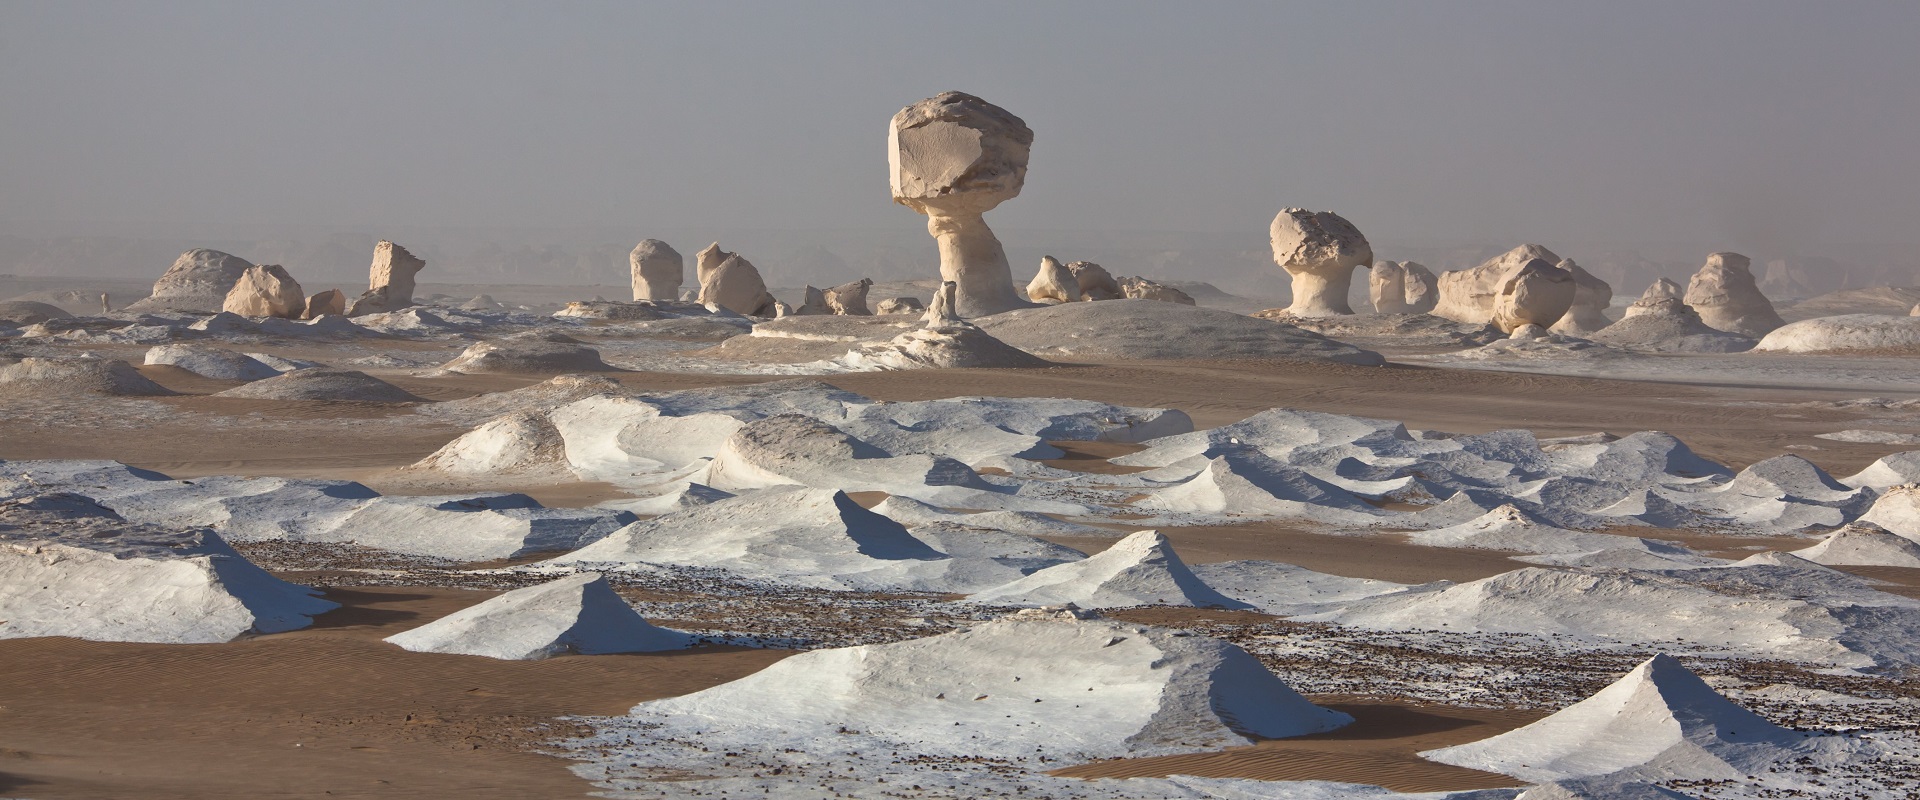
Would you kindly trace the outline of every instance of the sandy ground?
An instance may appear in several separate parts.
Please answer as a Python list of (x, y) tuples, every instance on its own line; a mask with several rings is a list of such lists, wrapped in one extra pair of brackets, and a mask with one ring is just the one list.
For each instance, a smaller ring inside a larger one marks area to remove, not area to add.
[[(487, 597), (463, 590), (352, 588), (330, 593), (348, 607), (323, 616), (315, 629), (221, 645), (171, 646), (91, 643), (56, 639), (0, 641), (0, 792), (35, 797), (564, 797), (589, 791), (558, 759), (532, 752), (559, 715), (618, 713), (640, 701), (692, 691), (754, 672), (787, 653), (712, 648), (676, 655), (572, 657), (529, 663), (407, 653), (377, 640)], [(1091, 365), (1025, 371), (963, 370), (838, 375), (828, 382), (881, 400), (911, 400), (973, 395), (1067, 397), (1186, 410), (1201, 427), (1218, 426), (1278, 405), (1398, 419), (1412, 426), (1464, 432), (1526, 427), (1544, 436), (1665, 429), (1703, 455), (1737, 467), (1786, 452), (1799, 453), (1837, 474), (1848, 474), (1901, 446), (1840, 443), (1812, 438), (1871, 419), (1871, 410), (1780, 405), (1863, 397), (1854, 390), (1633, 382), (1409, 366), (1368, 368), (1257, 361)], [(0, 458), (110, 458), (184, 477), (219, 474), (352, 478), (390, 489), (387, 472), (423, 457), (467, 428), (397, 405), (247, 401), (198, 396), (233, 385), (152, 367), (147, 374), (187, 396), (151, 400), (166, 411), (138, 426), (88, 425), (84, 417), (55, 424), (15, 407), (0, 408)], [(1481, 738), (1531, 720), (1527, 713), (1405, 706), (1332, 697), (1361, 723), (1342, 732), (1201, 755), (1087, 765), (1065, 773), (1086, 776), (1190, 774), (1377, 782), (1398, 789), (1452, 789), (1512, 785), (1509, 779), (1419, 761), (1413, 751)], [(1263, 523), (1166, 530), (1182, 557), (1195, 563), (1250, 558), (1274, 559), (1336, 574), (1409, 582), (1476, 579), (1517, 568), (1505, 554), (1417, 547), (1396, 536), (1335, 537)], [(449, 400), (528, 385), (544, 376), (415, 377), (407, 372), (368, 370), (425, 398)], [(772, 380), (768, 377), (624, 373), (612, 376), (634, 389), (667, 390)], [(514, 488), (558, 505), (581, 505), (611, 495), (601, 484)], [(1053, 464), (1073, 469), (1111, 469), (1098, 460), (1128, 450), (1126, 446), (1081, 444)], [(1701, 539), (1696, 545), (1735, 556), (1765, 544)], [(1916, 587), (1920, 570), (1878, 570), (1870, 576)], [(1096, 552), (1111, 540), (1070, 538), (1062, 543)], [(1669, 531), (1648, 532), (1656, 538), (1686, 539)]]

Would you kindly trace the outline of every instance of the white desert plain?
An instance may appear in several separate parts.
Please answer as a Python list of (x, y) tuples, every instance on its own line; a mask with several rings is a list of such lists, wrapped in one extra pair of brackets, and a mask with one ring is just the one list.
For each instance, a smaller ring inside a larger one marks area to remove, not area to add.
[(1271, 259), (1292, 293), (1274, 301), (1233, 296), (1177, 275), (1123, 275), (1065, 251), (1015, 265), (987, 218), (1014, 213), (1038, 135), (1014, 110), (948, 91), (901, 108), (884, 141), (892, 200), (925, 218), (921, 279), (778, 287), (728, 243), (631, 238), (631, 301), (580, 287), (459, 283), (399, 241), (375, 245), (366, 286), (336, 286), (238, 254), (196, 247), (141, 280), (0, 276), (0, 371), (0, 796), (21, 798), (602, 797), (1627, 800), (1920, 797), (1920, 319), (1916, 289), (1878, 286), (1776, 305), (1746, 254), (1699, 251), (1696, 272), (1613, 286), (1566, 251), (1524, 241), (1461, 270), (1378, 259), (1360, 216), (1273, 205)]

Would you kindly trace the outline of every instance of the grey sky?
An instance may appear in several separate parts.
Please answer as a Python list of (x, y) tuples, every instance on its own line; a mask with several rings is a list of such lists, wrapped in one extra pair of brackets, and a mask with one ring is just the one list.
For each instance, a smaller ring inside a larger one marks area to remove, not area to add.
[(948, 88), (976, 93), (1022, 116), (1037, 133), (1026, 192), (988, 217), (1005, 229), (1263, 231), (1278, 208), (1297, 205), (1341, 211), (1376, 239), (1747, 241), (1756, 249), (1790, 249), (1821, 241), (1920, 242), (1920, 3), (1126, 3), (1109, 1), (1062, 3), (109, 3), (0, 1), (0, 218), (24, 220), (395, 226), (591, 226), (632, 228), (914, 229), (923, 221), (886, 197), (885, 123), (901, 106)]

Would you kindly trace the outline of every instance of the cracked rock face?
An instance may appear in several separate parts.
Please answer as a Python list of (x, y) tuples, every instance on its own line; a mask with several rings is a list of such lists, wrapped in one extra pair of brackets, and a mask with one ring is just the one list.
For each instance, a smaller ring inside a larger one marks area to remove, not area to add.
[(1347, 300), (1354, 268), (1371, 264), (1373, 256), (1370, 244), (1352, 223), (1332, 212), (1316, 212), (1290, 207), (1277, 215), (1270, 228), (1271, 244), (1276, 263), (1292, 276), (1293, 300), (1287, 311), (1293, 315), (1310, 317), (1354, 314)]
[(639, 243), (630, 255), (631, 286), (634, 300), (672, 301), (677, 299), (684, 277), (685, 259), (679, 252), (662, 240), (648, 239)]
[(1706, 263), (1691, 279), (1685, 295), (1686, 304), (1693, 307), (1708, 326), (1721, 331), (1757, 338), (1785, 324), (1768, 299), (1759, 289), (1750, 269), (1750, 259), (1738, 253), (1718, 252), (1709, 255)]
[(1370, 299), (1377, 313), (1385, 314), (1420, 314), (1432, 311), (1438, 300), (1436, 277), (1428, 268), (1416, 262), (1380, 261), (1372, 267), (1369, 276)]
[(890, 188), (895, 201), (928, 216), (928, 229), (940, 245), (942, 280), (956, 283), (955, 311), (963, 316), (983, 316), (1026, 306), (1015, 291), (1004, 249), (983, 218), (984, 213), (1018, 195), (1024, 183), (1033, 133), (1020, 118), (977, 97), (959, 92), (945, 92), (907, 107), (894, 116), (889, 131)]

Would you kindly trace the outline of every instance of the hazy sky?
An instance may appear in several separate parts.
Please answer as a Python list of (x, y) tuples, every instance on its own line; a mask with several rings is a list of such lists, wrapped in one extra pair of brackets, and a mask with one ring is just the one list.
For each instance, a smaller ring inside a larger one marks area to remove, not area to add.
[(1260, 231), (1283, 206), (1338, 210), (1375, 238), (1628, 242), (1740, 240), (1759, 250), (1823, 241), (1920, 242), (1920, 3), (1173, 2), (579, 3), (0, 2), (0, 219), (350, 226), (629, 226), (639, 238), (651, 228), (722, 225), (761, 229), (914, 229), (922, 220), (887, 197), (885, 124), (901, 106), (949, 88), (978, 94), (1024, 118), (1037, 133), (1026, 192), (988, 217), (1006, 229)]

